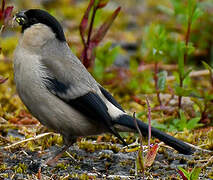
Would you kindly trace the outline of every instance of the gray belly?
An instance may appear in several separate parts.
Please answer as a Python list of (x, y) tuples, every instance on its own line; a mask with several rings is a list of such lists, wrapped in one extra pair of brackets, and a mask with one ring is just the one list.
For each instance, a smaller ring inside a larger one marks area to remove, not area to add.
[[(32, 114), (34, 116), (44, 125), (53, 130), (62, 134), (66, 139), (70, 139), (70, 137), (75, 136), (83, 136), (94, 135), (103, 133), (107, 131), (101, 121), (95, 122), (93, 120), (89, 119), (67, 104), (53, 94), (49, 92), (43, 84), (39, 80), (38, 74), (31, 70), (30, 75), (25, 70), (15, 71), (15, 80), (17, 88), (18, 93), (21, 99), (26, 106)], [(17, 76), (21, 77), (23, 78), (17, 78)]]

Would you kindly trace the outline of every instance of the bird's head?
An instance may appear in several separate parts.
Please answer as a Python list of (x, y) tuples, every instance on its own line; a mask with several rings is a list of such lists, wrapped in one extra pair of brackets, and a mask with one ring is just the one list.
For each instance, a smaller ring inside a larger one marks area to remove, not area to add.
[[(65, 38), (63, 30), (59, 22), (51, 15), (47, 12), (43, 10), (37, 9), (29, 9), (31, 10), (21, 11), (15, 14), (14, 20), (21, 26), (22, 26), (22, 33), (26, 32), (25, 31), (30, 29), (36, 26), (38, 27), (39, 25), (42, 27), (46, 26), (55, 34), (56, 38), (60, 41), (66, 41)], [(38, 33), (37, 35), (39, 35)]]

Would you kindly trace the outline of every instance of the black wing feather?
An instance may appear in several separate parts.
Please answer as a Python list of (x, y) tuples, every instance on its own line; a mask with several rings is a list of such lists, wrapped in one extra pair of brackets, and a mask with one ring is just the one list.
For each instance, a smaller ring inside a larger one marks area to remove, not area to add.
[(102, 93), (108, 101), (109, 101), (115, 106), (122, 111), (125, 112), (121, 106), (114, 98), (108, 91), (101, 86), (99, 86), (100, 89)]
[(109, 132), (113, 133), (116, 136), (122, 141), (124, 145), (128, 145), (126, 143), (116, 130), (113, 128), (112, 119), (108, 112), (108, 108), (107, 107), (103, 101), (97, 94), (93, 92), (89, 92), (86, 94), (77, 98), (73, 99), (64, 96), (68, 90), (70, 85), (66, 85), (55, 78), (45, 78), (44, 82), (48, 90), (59, 98), (65, 102), (73, 108), (74, 108), (85, 115), (87, 117), (93, 121), (102, 121), (109, 130)]

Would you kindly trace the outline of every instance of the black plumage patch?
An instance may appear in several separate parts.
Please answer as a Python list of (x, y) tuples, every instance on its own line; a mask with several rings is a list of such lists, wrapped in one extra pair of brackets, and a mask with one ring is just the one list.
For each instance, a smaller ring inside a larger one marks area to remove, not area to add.
[(49, 91), (53, 93), (58, 96), (61, 94), (66, 94), (69, 88), (69, 85), (65, 85), (65, 84), (59, 81), (55, 78), (47, 77), (42, 77), (43, 81), (43, 82)]
[[(151, 132), (152, 136), (156, 137), (157, 138), (162, 141), (168, 145), (172, 147), (181, 153), (188, 155), (193, 153), (193, 148), (189, 145), (180, 140), (177, 139), (155, 128), (151, 127)], [(116, 119), (115, 124), (117, 124), (137, 130), (136, 129), (136, 127), (134, 118), (128, 115), (121, 115), (120, 117)], [(147, 136), (148, 134), (148, 124), (145, 123), (140, 120), (136, 119), (136, 121), (140, 130), (143, 135)]]
[(122, 141), (124, 145), (128, 145), (126, 143), (116, 130), (113, 128), (112, 119), (108, 112), (108, 108), (107, 107), (100, 97), (95, 93), (91, 92), (88, 92), (88, 93), (75, 99), (70, 99), (68, 102), (68, 104), (85, 115), (86, 116), (90, 118), (92, 120), (97, 122), (94, 122), (94, 123), (102, 121), (109, 130), (109, 132), (110, 132), (116, 136)]
[(61, 82), (54, 78), (43, 78), (44, 83), (48, 90), (53, 94), (73, 108), (75, 109), (88, 118), (93, 123), (103, 123), (103, 124), (106, 128), (110, 132), (116, 136), (122, 141), (124, 145), (128, 145), (126, 143), (116, 130), (113, 127), (113, 122), (111, 117), (108, 112), (108, 108), (107, 107), (103, 101), (96, 93), (92, 92), (88, 92), (88, 93), (77, 98), (73, 99), (69, 96), (69, 92), (68, 92), (71, 85), (66, 85), (62, 82)]
[(108, 101), (109, 101), (115, 106), (122, 111), (125, 112), (121, 106), (114, 98), (108, 91), (101, 86), (99, 86), (100, 89), (102, 93)]
[(51, 15), (47, 12), (43, 10), (37, 9), (31, 9), (24, 12), (24, 15), (27, 17), (26, 21), (27, 22), (22, 25), (22, 32), (28, 28), (29, 27), (35, 24), (40, 23), (44, 24), (51, 28), (54, 33), (56, 34), (56, 38), (61, 41), (66, 41), (65, 36), (63, 30), (63, 29), (58, 21)]

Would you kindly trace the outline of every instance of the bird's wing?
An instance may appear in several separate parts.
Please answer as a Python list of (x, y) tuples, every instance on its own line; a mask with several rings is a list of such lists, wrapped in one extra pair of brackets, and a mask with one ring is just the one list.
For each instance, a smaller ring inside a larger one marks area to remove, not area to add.
[(108, 91), (101, 86), (99, 84), (99, 87), (102, 93), (106, 99), (110, 102), (116, 107), (122, 111), (125, 112), (121, 106), (114, 98)]
[[(106, 128), (115, 135), (126, 145), (125, 141), (121, 138), (117, 131), (113, 127), (113, 123), (112, 118), (108, 112), (108, 108), (97, 92), (99, 90), (99, 86), (96, 82), (84, 67), (81, 63), (70, 61), (54, 61), (47, 59), (42, 59), (41, 62), (43, 70), (45, 74), (42, 78), (45, 85), (50, 92), (76, 110), (83, 114), (93, 123), (100, 121), (104, 123)], [(102, 88), (101, 92), (105, 92), (105, 97), (107, 93)], [(113, 105), (116, 101), (114, 99)]]

